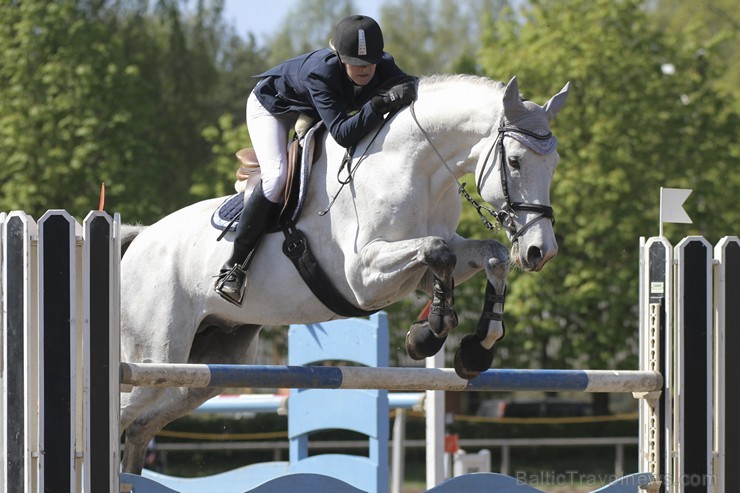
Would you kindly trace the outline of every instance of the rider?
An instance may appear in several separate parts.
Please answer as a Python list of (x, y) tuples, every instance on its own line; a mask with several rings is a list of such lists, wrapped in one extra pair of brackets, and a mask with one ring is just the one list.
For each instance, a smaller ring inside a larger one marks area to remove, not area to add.
[[(287, 61), (257, 76), (262, 78), (248, 98), (246, 112), (248, 130), (260, 165), (262, 180), (257, 185), (245, 205), (238, 223), (231, 256), (221, 268), (215, 288), (220, 295), (232, 303), (240, 305), (245, 291), (246, 267), (248, 260), (267, 229), (275, 225), (281, 208), (287, 175), (287, 155), (288, 135), (300, 112), (314, 119), (320, 118), (338, 144), (350, 148), (383, 121), (385, 114), (393, 112), (411, 103), (416, 98), (416, 81), (405, 74), (396, 64), (392, 56), (385, 52), (382, 32), (376, 21), (367, 16), (353, 15), (340, 21), (328, 48), (318, 50)], [(382, 85), (404, 79), (384, 92), (378, 92)]]

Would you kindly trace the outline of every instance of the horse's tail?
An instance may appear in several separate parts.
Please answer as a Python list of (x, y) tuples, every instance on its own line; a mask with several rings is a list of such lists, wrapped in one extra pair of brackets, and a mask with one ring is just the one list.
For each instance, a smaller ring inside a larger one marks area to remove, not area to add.
[(138, 224), (121, 224), (121, 258), (123, 256), (133, 240), (145, 229), (149, 226), (142, 225)]

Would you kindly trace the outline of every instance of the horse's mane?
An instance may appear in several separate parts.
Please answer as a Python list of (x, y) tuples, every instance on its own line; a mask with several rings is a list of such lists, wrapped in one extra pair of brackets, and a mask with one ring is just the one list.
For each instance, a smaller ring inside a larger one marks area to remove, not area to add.
[(466, 74), (438, 74), (421, 77), (419, 82), (427, 86), (434, 86), (434, 85), (457, 81), (462, 82), (467, 82), (474, 85), (492, 87), (498, 90), (503, 90), (506, 86), (506, 84), (486, 77)]
[[(484, 107), (488, 108), (495, 107), (501, 102), (506, 85), (500, 82), (481, 76), (462, 74), (451, 75), (447, 74), (440, 74), (421, 77), (419, 83), (419, 101), (424, 101), (425, 105), (430, 105), (432, 115), (452, 114), (459, 115), (468, 111), (472, 112)], [(469, 118), (469, 114), (460, 116), (463, 121)]]

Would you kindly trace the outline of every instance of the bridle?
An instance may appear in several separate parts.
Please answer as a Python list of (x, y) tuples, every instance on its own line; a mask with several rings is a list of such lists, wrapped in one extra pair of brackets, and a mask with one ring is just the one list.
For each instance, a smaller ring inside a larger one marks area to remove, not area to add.
[[(518, 133), (544, 141), (552, 137), (551, 131), (543, 135), (512, 125), (507, 125), (503, 120), (498, 129), (498, 135), (487, 155), (476, 183), (477, 188), (481, 191), (482, 180), (490, 158), (495, 148), (498, 147), (499, 155), (501, 184), (505, 201), (504, 207), (498, 211), (485, 207), (481, 207), (496, 218), (500, 226), (508, 231), (511, 236), (512, 243), (536, 222), (545, 218), (549, 219), (555, 225), (554, 211), (551, 206), (539, 204), (522, 202), (512, 202), (509, 193), (506, 153), (503, 141), (507, 132)], [(519, 228), (515, 218), (516, 211), (524, 211), (538, 213), (538, 215)], [(493, 163), (495, 164), (495, 157)]]
[[(414, 109), (414, 103), (412, 103), (410, 109), (413, 119), (441, 162), (452, 176), (458, 186), (458, 191), (475, 209), (485, 227), (490, 230), (496, 230), (505, 229), (511, 236), (511, 243), (516, 242), (521, 235), (535, 223), (541, 219), (547, 218), (554, 224), (554, 209), (548, 205), (520, 202), (512, 202), (509, 191), (505, 149), (503, 141), (507, 132), (523, 134), (543, 141), (552, 138), (552, 134), (541, 135), (513, 125), (507, 125), (503, 119), (498, 129), (498, 135), (487, 154), (476, 184), (477, 188), (481, 190), (482, 180), (494, 150), (498, 147), (500, 160), (501, 183), (506, 204), (498, 212), (492, 208), (478, 203), (465, 189), (466, 183), (460, 183), (434, 144), (431, 138), (421, 125), (416, 116)], [(515, 211), (525, 211), (538, 213), (538, 215), (519, 228), (515, 218)], [(492, 223), (486, 216), (486, 213), (495, 218), (496, 223)], [(491, 161), (495, 164), (495, 158)]]

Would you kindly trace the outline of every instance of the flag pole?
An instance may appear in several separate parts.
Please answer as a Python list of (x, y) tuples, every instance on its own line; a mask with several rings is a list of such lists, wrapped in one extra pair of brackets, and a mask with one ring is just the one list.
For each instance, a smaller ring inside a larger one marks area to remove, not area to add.
[(659, 217), (659, 237), (663, 237), (663, 192), (664, 188), (660, 186)]
[(99, 202), (99, 211), (103, 211), (104, 210), (105, 200), (105, 186), (104, 182), (101, 182), (101, 186)]

